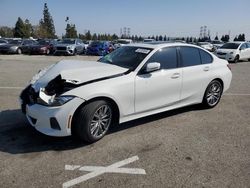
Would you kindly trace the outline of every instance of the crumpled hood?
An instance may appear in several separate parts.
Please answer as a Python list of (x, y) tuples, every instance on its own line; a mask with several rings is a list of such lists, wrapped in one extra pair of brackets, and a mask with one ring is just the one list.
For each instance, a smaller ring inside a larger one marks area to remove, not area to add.
[(69, 82), (69, 83), (73, 83), (77, 85), (86, 82), (114, 75), (123, 73), (127, 71), (128, 71), (128, 69), (113, 65), (92, 61), (67, 60), (64, 60), (57, 63), (53, 66), (48, 69), (47, 72), (42, 75), (32, 86), (35, 90), (37, 92), (40, 88), (44, 88), (50, 81), (59, 75), (61, 75), (61, 78)]

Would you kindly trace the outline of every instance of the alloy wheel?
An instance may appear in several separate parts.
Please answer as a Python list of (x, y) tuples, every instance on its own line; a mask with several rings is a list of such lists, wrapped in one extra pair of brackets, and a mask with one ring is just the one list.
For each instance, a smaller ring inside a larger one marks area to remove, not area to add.
[(219, 102), (221, 95), (222, 90), (221, 85), (217, 82), (215, 82), (211, 84), (207, 93), (206, 98), (207, 102), (210, 106), (214, 106)]
[(90, 131), (92, 136), (96, 137), (100, 137), (104, 135), (107, 131), (111, 123), (112, 117), (112, 112), (111, 108), (107, 105), (103, 105), (96, 110), (90, 123)]

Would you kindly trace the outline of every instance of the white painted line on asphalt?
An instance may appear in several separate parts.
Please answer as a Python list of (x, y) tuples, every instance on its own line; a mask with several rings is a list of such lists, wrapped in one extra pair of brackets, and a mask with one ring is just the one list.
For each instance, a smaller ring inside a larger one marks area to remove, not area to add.
[(65, 165), (65, 170), (75, 170), (81, 167), (80, 165)]
[(19, 89), (17, 90), (21, 89), (24, 89), (24, 87), (0, 87), (0, 89)]
[(67, 188), (75, 185), (90, 179), (105, 173), (117, 173), (136, 174), (141, 174), (145, 175), (146, 173), (144, 169), (134, 168), (118, 168), (133, 162), (140, 159), (139, 158), (138, 156), (133, 156), (133, 157), (123, 160), (108, 166), (84, 166), (80, 167), (79, 165), (65, 165), (65, 170), (73, 170), (77, 169), (81, 171), (87, 171), (91, 172), (87, 174), (71, 180), (67, 182), (63, 183), (62, 187), (65, 188)]

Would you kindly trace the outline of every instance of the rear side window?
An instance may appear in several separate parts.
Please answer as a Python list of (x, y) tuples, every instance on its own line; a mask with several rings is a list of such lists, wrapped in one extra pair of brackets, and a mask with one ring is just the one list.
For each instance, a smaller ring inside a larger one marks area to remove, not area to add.
[(200, 52), (200, 53), (202, 64), (207, 64), (212, 63), (213, 59), (211, 55), (203, 50), (199, 50)]
[(176, 68), (177, 66), (177, 52), (175, 47), (166, 47), (168, 48), (163, 48), (159, 50), (152, 55), (147, 62), (148, 63), (153, 62), (157, 62), (161, 64), (161, 69), (169, 69)]
[(190, 47), (180, 47), (180, 52), (182, 60), (182, 66), (185, 67), (199, 65), (201, 64), (201, 60), (199, 50), (198, 48)]

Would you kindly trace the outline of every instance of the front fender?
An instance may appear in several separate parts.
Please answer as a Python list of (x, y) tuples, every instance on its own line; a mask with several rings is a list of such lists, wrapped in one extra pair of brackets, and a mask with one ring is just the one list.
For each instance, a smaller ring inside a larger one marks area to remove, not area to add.
[(134, 75), (132, 74), (128, 74), (130, 75), (125, 75), (120, 77), (99, 81), (85, 85), (77, 87), (63, 94), (64, 95), (71, 95), (76, 96), (83, 99), (87, 101), (98, 97), (106, 97), (112, 99), (117, 105), (119, 109), (120, 113), (120, 117), (121, 117), (134, 113)]

